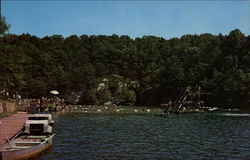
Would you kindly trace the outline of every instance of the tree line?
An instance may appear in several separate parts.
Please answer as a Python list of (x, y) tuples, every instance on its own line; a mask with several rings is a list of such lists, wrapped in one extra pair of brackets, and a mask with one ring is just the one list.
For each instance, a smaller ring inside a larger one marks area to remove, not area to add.
[[(165, 39), (161, 37), (149, 36), (145, 36), (133, 39), (126, 35), (120, 36), (114, 34), (110, 36), (102, 35), (80, 35), (82, 36), (72, 35), (66, 38), (61, 35), (46, 36), (41, 38), (28, 34), (17, 35), (11, 34), (6, 34), (9, 25), (5, 25), (5, 30), (0, 32), (0, 88), (3, 88), (21, 93), (23, 97), (35, 97), (47, 95), (49, 90), (56, 89), (63, 95), (73, 93), (79, 93), (79, 104), (101, 104), (107, 101), (114, 101), (118, 99), (118, 103), (130, 103), (138, 105), (157, 105), (175, 99), (181, 91), (183, 91), (188, 84), (195, 88), (200, 86), (205, 93), (204, 98), (207, 105), (226, 107), (246, 107), (249, 105), (250, 93), (250, 35), (246, 36), (238, 29), (233, 30), (227, 35), (213, 35), (208, 33), (197, 35), (184, 35), (178, 38)], [(97, 89), (102, 82), (106, 85), (101, 91)], [(4, 21), (3, 18), (1, 18), (1, 27)], [(104, 78), (109, 81), (103, 82)]]

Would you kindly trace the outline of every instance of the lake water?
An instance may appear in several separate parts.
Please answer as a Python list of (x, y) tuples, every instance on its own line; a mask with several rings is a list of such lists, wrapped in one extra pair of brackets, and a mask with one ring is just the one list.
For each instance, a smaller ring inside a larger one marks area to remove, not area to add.
[(174, 115), (162, 116), (154, 114), (105, 114), (66, 113), (55, 116), (55, 122), (54, 131), (56, 135), (53, 146), (50, 150), (40, 157), (36, 158), (38, 160), (94, 160), (105, 159), (109, 160), (116, 159), (120, 160), (127, 159), (137, 159), (142, 160), (151, 159), (174, 160), (178, 159), (209, 160), (213, 159), (220, 160), (245, 160), (250, 159), (250, 114), (222, 113), (206, 113), (179, 115)]

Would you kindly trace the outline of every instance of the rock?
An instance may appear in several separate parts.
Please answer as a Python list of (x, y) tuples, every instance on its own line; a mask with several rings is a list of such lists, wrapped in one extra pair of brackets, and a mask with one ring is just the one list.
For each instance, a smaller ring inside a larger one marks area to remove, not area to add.
[(81, 96), (82, 92), (71, 92), (62, 96), (66, 103), (71, 104), (78, 104), (79, 101)]
[(161, 104), (161, 107), (168, 107), (170, 105), (166, 104)]
[(113, 102), (112, 102), (108, 101), (110, 102), (106, 102), (105, 101), (104, 106), (110, 107), (114, 106)]

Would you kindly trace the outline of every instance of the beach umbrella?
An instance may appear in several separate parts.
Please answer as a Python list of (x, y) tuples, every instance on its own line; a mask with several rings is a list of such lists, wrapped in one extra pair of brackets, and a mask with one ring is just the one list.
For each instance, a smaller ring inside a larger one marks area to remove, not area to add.
[(59, 93), (59, 92), (55, 90), (51, 90), (50, 93), (56, 95), (60, 94)]

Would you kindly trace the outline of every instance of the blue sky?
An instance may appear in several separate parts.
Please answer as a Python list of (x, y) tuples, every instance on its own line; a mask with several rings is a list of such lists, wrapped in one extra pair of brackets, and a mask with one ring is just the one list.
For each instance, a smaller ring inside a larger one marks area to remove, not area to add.
[(47, 35), (62, 35), (66, 37), (73, 34), (78, 35), (86, 34), (89, 35), (110, 35), (114, 34), (123, 35), (128, 35), (133, 38), (137, 37), (141, 37), (145, 35), (152, 35), (166, 38), (179, 37), (185, 34), (199, 34), (204, 33), (221, 34), (227, 34), (232, 30), (236, 28), (240, 29), (246, 35), (250, 35), (250, 1), (175, 1), (93, 1), (19, 1), (10, 1), (4, 0), (2, 3), (2, 15), (5, 16), (8, 22), (12, 27), (9, 32), (16, 34), (28, 33), (39, 37), (43, 37)]

